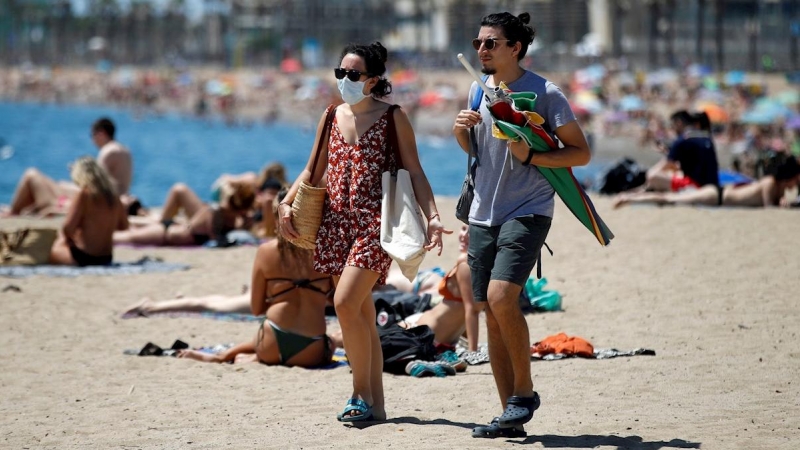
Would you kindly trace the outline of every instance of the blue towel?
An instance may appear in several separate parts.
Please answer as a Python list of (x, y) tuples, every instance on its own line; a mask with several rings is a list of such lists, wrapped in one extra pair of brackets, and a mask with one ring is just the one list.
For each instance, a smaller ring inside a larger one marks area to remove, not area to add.
[(0, 267), (0, 276), (16, 278), (20, 278), (38, 275), (54, 277), (74, 277), (82, 275), (124, 275), (148, 273), (163, 273), (189, 269), (190, 265), (164, 262), (145, 257), (137, 261), (116, 263), (106, 266), (92, 266), (84, 267), (48, 265), (26, 266), (10, 266)]

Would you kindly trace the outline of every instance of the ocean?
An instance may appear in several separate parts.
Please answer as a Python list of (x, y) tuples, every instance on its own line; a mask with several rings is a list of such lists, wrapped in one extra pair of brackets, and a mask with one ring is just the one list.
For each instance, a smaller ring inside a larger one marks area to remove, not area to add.
[[(216, 120), (207, 120), (175, 114), (136, 114), (130, 110), (110, 107), (0, 102), (0, 204), (8, 204), (11, 200), (16, 184), (26, 168), (35, 167), (55, 180), (69, 180), (68, 164), (83, 155), (96, 156), (97, 150), (90, 138), (90, 126), (98, 117), (107, 116), (117, 125), (117, 140), (131, 149), (134, 161), (134, 178), (131, 191), (147, 205), (161, 205), (170, 187), (177, 182), (185, 183), (206, 200), (210, 200), (211, 186), (220, 174), (258, 171), (267, 163), (277, 161), (286, 165), (289, 180), (293, 181), (306, 164), (314, 140), (313, 129), (294, 124), (276, 123), (267, 125), (231, 126)], [(421, 162), (435, 195), (458, 197), (466, 167), (466, 157), (453, 138), (417, 136), (417, 144)], [(603, 163), (594, 162), (589, 167), (575, 169), (578, 179), (594, 176)]]

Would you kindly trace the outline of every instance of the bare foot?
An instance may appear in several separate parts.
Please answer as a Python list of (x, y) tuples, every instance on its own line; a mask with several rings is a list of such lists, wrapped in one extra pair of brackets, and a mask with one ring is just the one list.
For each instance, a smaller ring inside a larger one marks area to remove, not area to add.
[(123, 316), (132, 315), (144, 316), (146, 317), (149, 313), (151, 308), (154, 303), (152, 299), (148, 297), (144, 297), (141, 301), (130, 307), (123, 313)]
[(220, 362), (218, 359), (217, 355), (207, 353), (194, 350), (184, 349), (186, 350), (180, 350), (176, 353), (178, 358), (184, 358), (191, 359), (203, 362), (216, 363)]

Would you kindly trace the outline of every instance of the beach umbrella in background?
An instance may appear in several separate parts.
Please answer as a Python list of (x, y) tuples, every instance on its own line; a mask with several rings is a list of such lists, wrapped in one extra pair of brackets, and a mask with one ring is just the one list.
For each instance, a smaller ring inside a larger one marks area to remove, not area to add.
[(639, 97), (635, 95), (626, 95), (620, 100), (619, 104), (619, 108), (623, 111), (642, 111), (647, 109), (646, 103)]
[(695, 63), (689, 65), (686, 69), (686, 75), (690, 77), (699, 78), (707, 77), (713, 73), (712, 69), (709, 66)]
[(728, 123), (730, 119), (728, 112), (721, 106), (715, 103), (709, 102), (698, 102), (695, 108), (706, 113), (712, 123)]
[(775, 99), (782, 104), (787, 106), (800, 104), (800, 93), (796, 90), (786, 90), (788, 91), (783, 91), (779, 93), (775, 96)]
[(724, 82), (726, 85), (733, 86), (744, 84), (746, 79), (746, 73), (742, 71), (728, 71), (724, 76)]
[(573, 101), (575, 106), (594, 114), (601, 112), (603, 110), (603, 106), (602, 102), (594, 92), (588, 90), (584, 90), (577, 93)]
[(300, 60), (293, 58), (286, 58), (281, 61), (280, 66), (280, 71), (286, 74), (292, 74), (301, 72), (303, 69)]
[(659, 86), (677, 81), (679, 77), (678, 72), (673, 69), (663, 68), (656, 71), (648, 73), (645, 78), (645, 84), (648, 86)]
[(743, 123), (756, 124), (769, 124), (785, 120), (793, 115), (793, 111), (775, 99), (765, 98), (761, 98), (754, 103), (753, 107), (743, 114), (741, 120)]
[(790, 118), (786, 123), (786, 127), (789, 129), (794, 130), (800, 130), (800, 115), (795, 115)]

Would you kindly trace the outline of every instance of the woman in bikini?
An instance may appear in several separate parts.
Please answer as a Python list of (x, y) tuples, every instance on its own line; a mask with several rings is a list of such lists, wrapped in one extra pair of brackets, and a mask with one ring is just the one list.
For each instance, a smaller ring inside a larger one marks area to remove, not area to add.
[[(157, 222), (151, 218), (137, 220), (136, 226), (127, 231), (114, 233), (114, 244), (124, 244), (171, 246), (202, 245), (211, 240), (218, 240), (225, 237), (228, 232), (245, 226), (246, 217), (256, 199), (253, 187), (248, 183), (229, 183), (221, 194), (219, 204), (206, 204), (184, 183), (176, 183), (169, 191), (160, 217)], [(177, 216), (182, 209), (187, 219), (182, 222), (176, 221)]]
[(112, 237), (115, 230), (125, 230), (128, 226), (127, 213), (118, 196), (106, 171), (92, 158), (87, 156), (79, 159), (72, 164), (71, 171), (72, 180), (80, 190), (71, 203), (59, 236), (51, 248), (50, 264), (86, 266), (111, 264), (113, 248)]
[(260, 245), (254, 262), (250, 295), (250, 312), (255, 315), (266, 315), (253, 339), (242, 343), (222, 353), (213, 355), (193, 350), (184, 350), (178, 353), (179, 357), (208, 362), (236, 362), (257, 361), (267, 365), (278, 365), (308, 367), (314, 367), (330, 364), (334, 347), (326, 334), (325, 308), (333, 293), (332, 277), (313, 271), (311, 251), (298, 248), (280, 237)]

